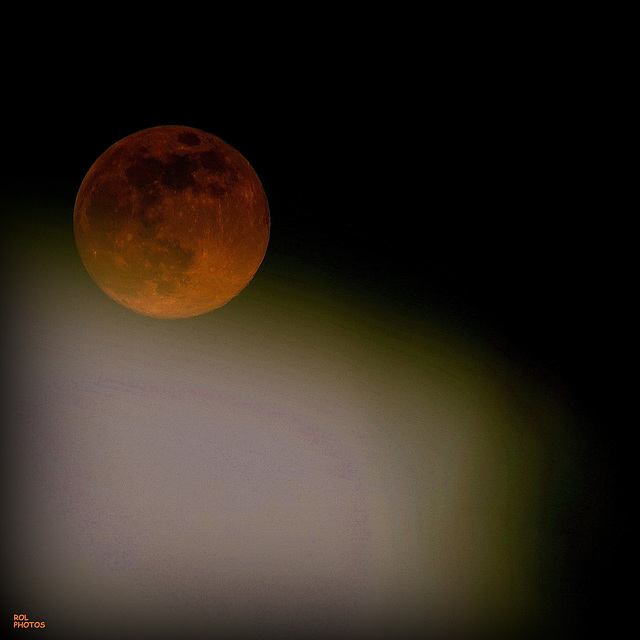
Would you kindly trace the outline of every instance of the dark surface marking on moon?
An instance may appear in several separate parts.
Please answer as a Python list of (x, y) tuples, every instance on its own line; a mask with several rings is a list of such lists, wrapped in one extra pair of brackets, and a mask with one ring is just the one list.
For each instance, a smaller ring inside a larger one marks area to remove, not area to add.
[(180, 192), (189, 187), (194, 187), (196, 183), (193, 174), (199, 168), (198, 163), (187, 156), (175, 154), (171, 154), (169, 161), (165, 163), (161, 178), (162, 184), (174, 191)]
[(200, 145), (200, 138), (197, 134), (189, 132), (181, 132), (177, 137), (178, 142), (185, 145), (191, 147)]
[(131, 165), (125, 169), (125, 174), (129, 182), (136, 187), (145, 187), (154, 183), (161, 177), (163, 169), (163, 163), (156, 158), (143, 156), (135, 159)]
[(202, 164), (203, 168), (215, 174), (223, 173), (229, 171), (229, 163), (224, 154), (214, 149), (200, 152), (197, 155)]

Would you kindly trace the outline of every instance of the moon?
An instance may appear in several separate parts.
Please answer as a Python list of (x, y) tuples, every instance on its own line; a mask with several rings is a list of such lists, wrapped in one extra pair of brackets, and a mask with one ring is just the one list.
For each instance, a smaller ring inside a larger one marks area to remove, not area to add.
[(115, 143), (95, 161), (80, 186), (74, 209), (74, 236), (80, 257), (90, 276), (108, 296), (128, 309), (147, 316), (166, 319), (194, 317), (221, 307), (241, 292), (253, 278), (264, 258), (269, 240), (270, 217), (267, 199), (259, 178), (247, 160), (234, 148), (216, 136), (194, 128), (173, 125), (152, 127), (132, 134)]

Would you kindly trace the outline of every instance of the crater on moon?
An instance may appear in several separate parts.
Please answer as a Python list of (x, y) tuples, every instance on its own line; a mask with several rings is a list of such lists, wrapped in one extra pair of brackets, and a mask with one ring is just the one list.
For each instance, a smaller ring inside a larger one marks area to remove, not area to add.
[(182, 126), (160, 126), (137, 132), (119, 141), (101, 155), (88, 172), (79, 190), (74, 211), (74, 233), (80, 257), (88, 272), (102, 290), (118, 303), (141, 314), (162, 318), (190, 317), (208, 312), (225, 304), (244, 289), (254, 276), (264, 257), (269, 239), (270, 221), (267, 199), (258, 177), (246, 159), (232, 147), (212, 134)]

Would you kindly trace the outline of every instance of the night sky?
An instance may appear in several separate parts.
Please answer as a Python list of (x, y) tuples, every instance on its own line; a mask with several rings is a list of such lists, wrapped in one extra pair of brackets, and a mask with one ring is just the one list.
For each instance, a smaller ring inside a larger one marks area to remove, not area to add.
[[(405, 56), (367, 55), (360, 49), (338, 63), (321, 56), (283, 70), (282, 60), (254, 59), (242, 72), (203, 86), (195, 69), (159, 83), (155, 75), (136, 75), (138, 57), (127, 68), (106, 62), (89, 76), (60, 79), (46, 63), (30, 81), (16, 81), (15, 98), (4, 117), (2, 180), (4, 445), (3, 553), (5, 558), (3, 618), (8, 629), (16, 612), (47, 620), (49, 637), (69, 637), (73, 594), (58, 607), (37, 591), (36, 568), (21, 574), (21, 560), (39, 548), (60, 549), (40, 526), (70, 512), (69, 529), (118, 495), (134, 510), (126, 489), (103, 479), (107, 497), (75, 496), (73, 487), (93, 480), (51, 467), (46, 473), (47, 448), (28, 434), (47, 440), (42, 417), (74, 402), (54, 393), (57, 370), (66, 394), (76, 384), (78, 412), (105, 397), (116, 435), (104, 445), (109, 452), (121, 435), (120, 392), (140, 416), (156, 402), (186, 407), (205, 384), (230, 402), (229, 425), (268, 410), (293, 408), (303, 395), (309, 401), (296, 411), (314, 423), (316, 447), (326, 421), (311, 408), (337, 393), (336, 414), (346, 420), (363, 376), (372, 375), (358, 404), (367, 426), (348, 428), (353, 442), (378, 429), (384, 415), (418, 415), (421, 393), (411, 366), (440, 380), (457, 374), (481, 379), (494, 363), (500, 390), (477, 402), (498, 405), (509, 389), (520, 422), (512, 451), (539, 447), (530, 468), (514, 460), (524, 479), (539, 488), (531, 522), (522, 506), (522, 529), (540, 527), (540, 555), (522, 563), (534, 573), (540, 608), (514, 621), (575, 638), (585, 629), (609, 630), (614, 621), (609, 587), (617, 577), (616, 543), (621, 527), (614, 500), (620, 444), (611, 441), (617, 419), (618, 331), (613, 257), (614, 215), (603, 212), (607, 193), (592, 171), (594, 137), (587, 135), (576, 87), (561, 74), (540, 74), (539, 61), (524, 54), (509, 63), (495, 54), (446, 56), (447, 63), (404, 64)], [(142, 128), (177, 123), (213, 133), (242, 152), (262, 181), (271, 211), (271, 237), (265, 260), (253, 283), (222, 310), (173, 325), (137, 316), (107, 300), (85, 273), (73, 245), (72, 218), (75, 195), (89, 167), (109, 145)], [(138, 561), (115, 550), (116, 560), (94, 571), (139, 571), (151, 581), (178, 585), (195, 626), (190, 637), (216, 631), (195, 594), (205, 592), (205, 578), (197, 573), (192, 594), (168, 568), (163, 578), (143, 550)], [(259, 625), (290, 623), (281, 602), (259, 605), (251, 591), (244, 602)], [(343, 509), (357, 508), (360, 494), (326, 479), (314, 505), (338, 501)], [(416, 436), (424, 453), (458, 440), (449, 434), (431, 440), (406, 426), (403, 452)], [(16, 503), (36, 499), (52, 506), (44, 519), (15, 518)], [(428, 615), (396, 628), (400, 614), (382, 620), (394, 632), (419, 635), (431, 624)], [(81, 635), (118, 609), (101, 612), (98, 592), (76, 632)], [(332, 635), (364, 634), (371, 605), (367, 595), (357, 620)], [(341, 392), (341, 371), (332, 383), (329, 372), (336, 362), (355, 367), (351, 386)], [(199, 550), (195, 538), (146, 545), (161, 557), (188, 543)], [(261, 381), (256, 365), (281, 373), (285, 390), (276, 402), (278, 382)], [(74, 465), (84, 472), (99, 446), (89, 439)], [(120, 543), (78, 537), (78, 553)], [(217, 353), (229, 367), (229, 378), (207, 364), (207, 355)], [(446, 606), (416, 590), (414, 609)], [(250, 450), (230, 437), (223, 447), (227, 456)], [(451, 405), (453, 432), (461, 405), (443, 395), (439, 407)], [(310, 377), (309, 387), (295, 387), (295, 367)], [(311, 630), (323, 631), (317, 611), (310, 605)], [(473, 483), (481, 487), (490, 464), (483, 462)], [(158, 469), (135, 477), (153, 497), (143, 478), (163, 476)], [(192, 364), (165, 364), (183, 350)], [(395, 533), (412, 527), (409, 507)], [(476, 398), (469, 381), (451, 387)], [(146, 611), (171, 601), (169, 588)], [(233, 499), (225, 521), (229, 536), (234, 523)], [(356, 457), (373, 455), (366, 445), (353, 445)], [(172, 637), (173, 619), (154, 637)], [(157, 497), (144, 529), (164, 503)], [(51, 430), (63, 434), (65, 421), (58, 416)], [(145, 627), (128, 627), (132, 637), (144, 637)], [(245, 561), (254, 549), (248, 541), (239, 554)], [(57, 584), (52, 562), (45, 588)], [(262, 470), (273, 479), (280, 461)], [(231, 607), (229, 633), (238, 632)], [(20, 535), (27, 522), (39, 532)], [(272, 606), (276, 620), (259, 617)], [(132, 357), (138, 346), (149, 362)], [(163, 443), (150, 450), (162, 460)], [(130, 600), (144, 599), (138, 585)], [(277, 555), (260, 547), (263, 560)], [(344, 576), (344, 589), (359, 589)], [(228, 333), (217, 350), (221, 327)], [(29, 472), (29, 459), (41, 469)]]

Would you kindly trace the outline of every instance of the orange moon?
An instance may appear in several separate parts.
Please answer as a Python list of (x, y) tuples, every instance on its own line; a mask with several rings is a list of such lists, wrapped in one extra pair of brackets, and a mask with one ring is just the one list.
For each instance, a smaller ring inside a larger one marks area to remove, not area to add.
[(80, 186), (74, 209), (74, 236), (82, 262), (97, 285), (116, 302), (140, 314), (164, 319), (193, 317), (221, 307), (243, 290), (255, 275), (266, 253), (270, 229), (269, 207), (261, 182), (250, 164), (236, 149), (210, 133), (183, 126), (157, 126), (129, 135), (107, 149), (93, 164)]

